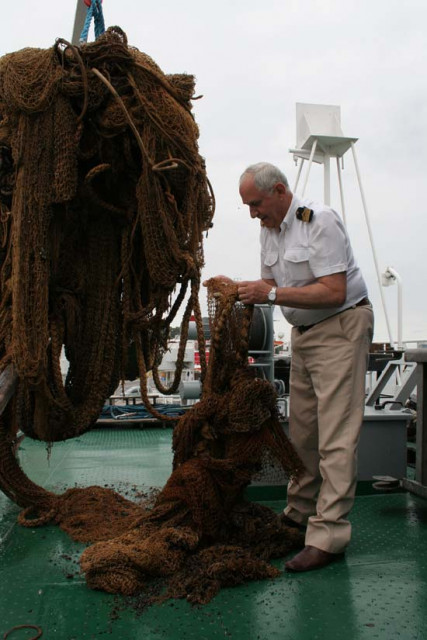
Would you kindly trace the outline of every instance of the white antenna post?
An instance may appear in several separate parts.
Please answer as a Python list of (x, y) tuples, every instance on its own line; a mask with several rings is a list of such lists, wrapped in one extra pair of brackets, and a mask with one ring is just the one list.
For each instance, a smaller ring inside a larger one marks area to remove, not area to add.
[[(294, 189), (297, 191), (304, 161), (308, 159), (309, 163), (301, 195), (303, 197), (307, 185), (312, 163), (323, 164), (324, 174), (324, 201), (326, 205), (331, 205), (331, 193), (330, 182), (331, 176), (330, 159), (336, 157), (337, 171), (343, 221), (346, 225), (345, 206), (340, 161), (346, 152), (351, 149), (353, 156), (362, 203), (372, 251), (373, 257), (387, 329), (389, 335), (390, 345), (394, 345), (382, 287), (382, 280), (378, 264), (368, 212), (355, 150), (355, 143), (359, 138), (344, 136), (341, 127), (340, 106), (296, 103), (296, 125), (297, 137), (296, 148), (290, 149), (296, 163), (300, 160), (300, 164)], [(401, 341), (401, 323), (399, 319), (399, 344)]]

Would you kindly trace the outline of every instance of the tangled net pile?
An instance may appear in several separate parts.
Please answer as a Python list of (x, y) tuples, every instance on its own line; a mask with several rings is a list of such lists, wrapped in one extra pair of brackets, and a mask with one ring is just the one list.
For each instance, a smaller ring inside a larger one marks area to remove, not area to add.
[[(156, 368), (167, 345), (169, 326), (187, 295), (181, 334), (181, 352), (185, 349), (190, 313), (195, 312), (200, 352), (204, 353), (203, 331), (198, 296), (203, 259), (202, 234), (211, 225), (213, 198), (197, 146), (198, 131), (189, 108), (195, 81), (188, 75), (166, 76), (147, 55), (128, 47), (124, 33), (115, 26), (93, 43), (78, 49), (60, 40), (50, 50), (25, 50), (0, 58), (0, 197), (1, 203), (0, 310), (0, 404), (6, 407), (0, 418), (0, 488), (21, 507), (20, 524), (31, 527), (56, 522), (76, 540), (94, 543), (82, 555), (81, 566), (90, 587), (123, 594), (138, 594), (152, 579), (162, 579), (163, 597), (186, 597), (193, 602), (206, 603), (221, 586), (279, 574), (268, 560), (285, 554), (302, 543), (298, 530), (288, 529), (272, 510), (243, 500), (243, 491), (268, 457), (273, 457), (291, 477), (300, 473), (300, 463), (279, 424), (274, 390), (268, 382), (256, 378), (247, 361), (251, 309), (238, 304), (236, 287), (212, 280), (209, 291), (212, 344), (200, 402), (181, 418), (173, 434), (174, 471), (151, 508), (134, 503), (111, 490), (99, 487), (73, 488), (58, 496), (34, 484), (21, 469), (14, 452), (18, 428), (27, 435), (50, 443), (84, 433), (96, 420), (104, 402), (125, 375), (130, 345), (134, 347), (144, 402), (149, 405), (144, 383), (150, 368), (162, 392), (174, 392), (180, 379), (180, 368), (170, 390), (161, 387)], [(70, 364), (64, 385), (60, 369), (60, 354), (63, 346)], [(13, 399), (1, 398), (4, 387)]]
[(291, 476), (299, 476), (301, 463), (283, 431), (277, 415), (275, 391), (270, 383), (256, 377), (255, 370), (248, 365), (248, 340), (252, 308), (236, 305), (237, 287), (212, 280), (209, 284), (211, 323), (211, 353), (201, 400), (180, 419), (173, 433), (174, 462), (172, 474), (151, 508), (144, 508), (105, 488), (70, 489), (61, 496), (52, 496), (50, 503), (30, 518), (28, 509), (20, 514), (21, 525), (32, 526), (54, 521), (75, 540), (96, 542), (84, 551), (81, 558), (81, 567), (89, 587), (126, 595), (135, 595), (149, 589), (153, 580), (160, 580), (161, 589), (152, 596), (151, 601), (160, 601), (170, 597), (187, 599), (193, 603), (206, 603), (224, 586), (236, 585), (248, 580), (276, 577), (281, 572), (268, 562), (272, 558), (280, 557), (303, 545), (303, 535), (296, 529), (290, 528), (270, 508), (244, 500), (244, 490), (268, 458), (275, 461)]
[(136, 520), (129, 531), (120, 536), (91, 546), (82, 555), (81, 566), (90, 587), (128, 595), (141, 591), (153, 577), (165, 578), (166, 589), (160, 598), (183, 597), (194, 603), (207, 603), (224, 585), (235, 585), (247, 580), (275, 577), (280, 571), (267, 562), (271, 558), (280, 557), (304, 543), (299, 530), (288, 528), (274, 512), (266, 507), (244, 501), (243, 491), (268, 457), (274, 458), (289, 475), (298, 475), (302, 467), (279, 422), (276, 405), (276, 395), (271, 383), (258, 378), (248, 364), (248, 344), (252, 308), (236, 305), (237, 286), (212, 280), (208, 283), (211, 326), (211, 345), (209, 363), (201, 400), (180, 419), (173, 436), (174, 470), (152, 509)]

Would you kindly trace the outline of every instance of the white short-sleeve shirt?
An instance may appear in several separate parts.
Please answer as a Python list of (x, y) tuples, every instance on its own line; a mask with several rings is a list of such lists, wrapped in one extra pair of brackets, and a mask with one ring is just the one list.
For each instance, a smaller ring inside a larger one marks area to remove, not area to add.
[[(274, 279), (278, 287), (301, 287), (312, 283), (320, 277), (346, 271), (347, 279), (347, 297), (342, 307), (319, 309), (298, 309), (282, 306), (281, 310), (286, 319), (294, 326), (311, 325), (327, 318), (353, 305), (368, 295), (366, 284), (354, 258), (348, 235), (340, 216), (328, 206), (293, 196), (292, 202), (279, 230), (262, 227), (260, 236), (261, 246), (261, 277), (265, 279)], [(299, 207), (306, 207), (313, 210), (312, 222), (303, 222), (296, 217), (296, 212)]]

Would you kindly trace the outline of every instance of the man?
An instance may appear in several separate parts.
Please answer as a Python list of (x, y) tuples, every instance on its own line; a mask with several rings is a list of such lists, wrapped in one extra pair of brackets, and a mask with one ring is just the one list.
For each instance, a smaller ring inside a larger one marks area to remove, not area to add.
[(363, 277), (354, 259), (349, 239), (341, 218), (330, 207), (298, 198), (290, 192), (286, 176), (277, 168), (267, 162), (249, 166), (240, 178), (240, 193), (243, 203), (248, 206), (251, 217), (259, 219), (261, 224), (261, 280), (239, 282), (239, 299), (246, 304), (268, 303), (280, 306), (285, 317), (292, 325), (292, 352), (290, 386), (290, 437), (305, 466), (304, 475), (288, 486), (288, 502), (282, 518), (289, 524), (306, 530), (305, 548), (284, 566), (289, 572), (305, 571), (324, 567), (342, 555), (351, 538), (351, 526), (347, 517), (353, 505), (357, 478), (357, 447), (364, 411), (366, 365), (373, 332), (373, 314)]

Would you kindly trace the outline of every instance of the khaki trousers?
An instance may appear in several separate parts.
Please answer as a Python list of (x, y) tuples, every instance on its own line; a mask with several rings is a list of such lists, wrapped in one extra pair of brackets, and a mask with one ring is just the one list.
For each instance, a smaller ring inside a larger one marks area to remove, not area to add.
[(288, 487), (288, 503), (284, 513), (299, 524), (308, 524), (305, 543), (332, 553), (342, 552), (349, 543), (351, 535), (351, 523), (346, 519), (354, 503), (357, 478), (357, 447), (364, 413), (365, 381), (369, 351), (373, 333), (373, 309), (369, 306), (355, 307), (323, 321), (301, 334), (297, 328), (292, 329), (292, 352), (290, 386), (290, 438), (305, 466), (305, 473), (296, 481), (291, 482)]

